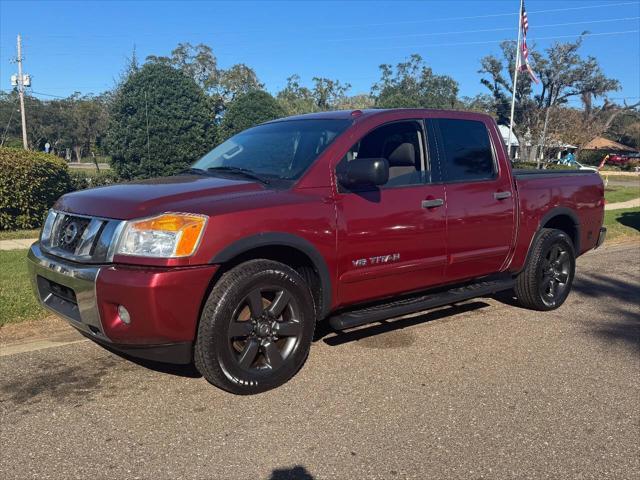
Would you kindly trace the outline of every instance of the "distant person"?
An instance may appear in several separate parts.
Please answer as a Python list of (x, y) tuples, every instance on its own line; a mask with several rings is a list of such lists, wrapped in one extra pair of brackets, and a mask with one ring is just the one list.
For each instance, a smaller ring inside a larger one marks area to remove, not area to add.
[(567, 165), (570, 165), (576, 162), (574, 154), (572, 152), (568, 152), (566, 156), (565, 157), (565, 161)]
[(49, 142), (46, 142), (44, 146), (45, 152), (46, 153), (48, 154), (50, 152), (50, 148), (51, 146)]

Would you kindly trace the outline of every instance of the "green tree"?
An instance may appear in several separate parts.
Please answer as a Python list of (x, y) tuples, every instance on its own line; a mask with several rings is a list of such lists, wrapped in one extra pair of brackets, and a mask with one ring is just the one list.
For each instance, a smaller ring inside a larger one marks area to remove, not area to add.
[(368, 94), (357, 94), (352, 96), (346, 96), (338, 102), (335, 106), (338, 109), (344, 110), (367, 109), (373, 108), (375, 105), (375, 99)]
[[(583, 102), (585, 118), (590, 118), (594, 99), (605, 98), (608, 92), (618, 90), (620, 86), (617, 80), (606, 77), (595, 58), (591, 56), (584, 58), (578, 53), (584, 36), (580, 36), (575, 42), (555, 43), (542, 53), (531, 48), (530, 55), (532, 67), (539, 77), (542, 89), (540, 94), (534, 94), (530, 77), (525, 73), (519, 74), (516, 92), (516, 105), (514, 117), (514, 130), (520, 138), (528, 138), (532, 144), (544, 142), (547, 135), (545, 125), (549, 125), (551, 109), (565, 106), (571, 98), (579, 98)], [(487, 87), (494, 99), (498, 122), (508, 125), (510, 120), (510, 109), (513, 80), (513, 68), (516, 56), (516, 47), (514, 42), (509, 41), (501, 43), (502, 57), (488, 56), (482, 59), (480, 73), (485, 75), (480, 82)], [(524, 154), (532, 161), (537, 155), (537, 145)], [(601, 109), (597, 107), (594, 117), (599, 115)], [(606, 121), (602, 125), (610, 125)]]
[(376, 106), (382, 108), (451, 108), (455, 106), (459, 88), (458, 83), (450, 76), (434, 74), (431, 68), (427, 66), (421, 56), (413, 53), (408, 60), (397, 64), (395, 68), (388, 64), (380, 65), (381, 75), (381, 80), (372, 87), (372, 95), (375, 99)]
[(609, 132), (607, 132), (607, 136), (613, 140), (638, 149), (640, 148), (640, 112), (637, 104), (629, 108), (615, 119), (612, 122)]
[(221, 71), (219, 81), (214, 90), (213, 96), (224, 109), (237, 97), (256, 90), (261, 90), (265, 87), (259, 80), (254, 70), (244, 64), (237, 64), (227, 69)]
[(494, 99), (491, 95), (485, 94), (478, 94), (472, 97), (467, 96), (460, 98), (456, 108), (461, 110), (474, 111), (488, 114), (494, 117), (497, 116)]
[(313, 94), (317, 108), (322, 111), (333, 109), (346, 98), (346, 93), (351, 87), (350, 83), (341, 84), (339, 80), (334, 80), (322, 77), (315, 77), (312, 79), (314, 83)]
[(174, 174), (184, 169), (213, 146), (215, 130), (207, 98), (195, 81), (173, 67), (160, 63), (147, 63), (131, 75), (116, 91), (110, 108), (110, 119), (107, 137), (109, 151), (112, 157), (112, 166), (122, 178), (140, 178)]
[(207, 91), (217, 85), (220, 73), (217, 66), (217, 60), (211, 48), (204, 44), (199, 44), (194, 46), (187, 42), (185, 43), (179, 43), (176, 48), (172, 51), (170, 56), (159, 56), (151, 55), (146, 58), (147, 62), (164, 64), (174, 67), (193, 79), (203, 90)]
[(350, 84), (323, 77), (313, 77), (313, 89), (300, 85), (300, 75), (295, 74), (287, 78), (287, 85), (277, 95), (277, 99), (288, 115), (292, 115), (337, 109), (366, 108), (373, 104), (368, 95), (347, 96), (347, 91), (351, 88)]
[(295, 74), (287, 78), (287, 84), (277, 95), (277, 100), (285, 111), (287, 115), (295, 115), (313, 112), (318, 110), (317, 104), (312, 91), (308, 88), (301, 85), (299, 75)]
[(107, 106), (103, 97), (83, 96), (77, 93), (63, 101), (64, 122), (65, 128), (62, 134), (63, 142), (72, 149), (78, 163), (84, 155), (95, 154), (100, 143), (106, 132), (108, 121)]
[(215, 55), (211, 47), (204, 44), (194, 46), (188, 43), (181, 43), (172, 51), (170, 56), (147, 56), (147, 62), (158, 63), (171, 66), (181, 71), (186, 75), (192, 78), (209, 96), (212, 107), (216, 115), (220, 115), (237, 96), (253, 90), (260, 90), (264, 88), (253, 69), (244, 64), (236, 64), (227, 69), (219, 69)]
[(275, 119), (286, 115), (286, 113), (277, 101), (269, 93), (262, 91), (252, 91), (236, 98), (230, 105), (228, 109), (225, 113), (219, 128), (218, 141), (221, 142), (234, 135), (246, 129), (267, 121)]

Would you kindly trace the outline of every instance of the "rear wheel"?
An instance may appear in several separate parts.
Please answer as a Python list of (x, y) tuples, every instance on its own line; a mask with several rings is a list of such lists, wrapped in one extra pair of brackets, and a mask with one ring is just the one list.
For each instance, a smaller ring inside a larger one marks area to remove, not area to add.
[(281, 263), (267, 260), (252, 260), (238, 266), (223, 275), (213, 289), (207, 301), (201, 317), (194, 355), (196, 366), (207, 380), (218, 387), (236, 394), (255, 394), (278, 386), (289, 380), (304, 364), (310, 348), (315, 323), (312, 297), (308, 286), (296, 271)]
[(555, 309), (562, 305), (570, 292), (575, 272), (575, 253), (571, 239), (562, 231), (554, 229), (542, 229), (535, 239), (525, 268), (516, 279), (515, 292), (519, 302), (524, 307), (542, 311)]

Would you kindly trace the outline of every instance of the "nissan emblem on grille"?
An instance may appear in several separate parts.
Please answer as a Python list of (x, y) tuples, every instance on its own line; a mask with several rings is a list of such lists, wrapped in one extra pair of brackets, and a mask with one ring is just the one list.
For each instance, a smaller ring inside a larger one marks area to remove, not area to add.
[(72, 243), (75, 239), (77, 235), (78, 231), (78, 228), (75, 222), (72, 222), (68, 224), (64, 230), (62, 239), (64, 243), (68, 245)]
[(91, 221), (90, 218), (66, 215), (61, 217), (60, 224), (56, 227), (55, 240), (55, 246), (67, 252), (74, 253), (79, 245), (82, 238)]

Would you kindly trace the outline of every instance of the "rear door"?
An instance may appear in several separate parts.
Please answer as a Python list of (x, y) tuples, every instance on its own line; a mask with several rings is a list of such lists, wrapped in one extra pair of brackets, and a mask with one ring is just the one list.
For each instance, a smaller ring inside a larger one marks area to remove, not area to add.
[(447, 281), (452, 281), (482, 276), (500, 271), (511, 249), (514, 231), (514, 192), (509, 172), (501, 171), (501, 165), (497, 158), (496, 139), (491, 133), (492, 124), (488, 121), (454, 118), (438, 118), (430, 121), (437, 133), (439, 157), (446, 194), (448, 259), (446, 270)]
[(341, 162), (348, 162), (355, 158), (386, 158), (390, 165), (390, 178), (386, 185), (351, 192), (339, 186), (337, 201), (338, 214), (339, 292), (340, 304), (351, 304), (420, 289), (442, 282), (446, 260), (444, 185), (432, 183), (430, 163), (426, 153), (425, 134), (421, 120), (388, 123), (376, 128), (365, 135), (351, 147)]

